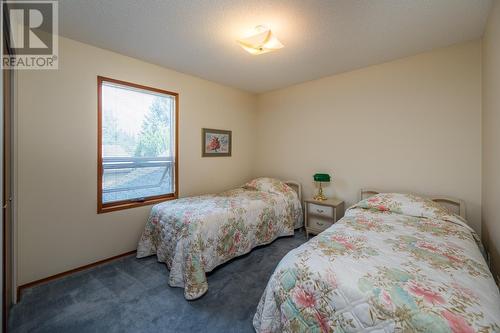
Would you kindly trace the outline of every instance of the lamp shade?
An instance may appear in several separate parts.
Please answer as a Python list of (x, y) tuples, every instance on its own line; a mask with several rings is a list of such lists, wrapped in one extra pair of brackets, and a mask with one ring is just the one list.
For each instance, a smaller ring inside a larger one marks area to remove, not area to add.
[(317, 182), (330, 182), (331, 178), (329, 174), (325, 174), (317, 173), (318, 174), (314, 174), (313, 179)]
[(264, 26), (256, 26), (254, 34), (245, 38), (238, 40), (237, 41), (243, 49), (252, 54), (255, 55), (263, 54), (271, 51), (279, 49), (283, 47), (283, 45), (271, 31), (270, 29)]

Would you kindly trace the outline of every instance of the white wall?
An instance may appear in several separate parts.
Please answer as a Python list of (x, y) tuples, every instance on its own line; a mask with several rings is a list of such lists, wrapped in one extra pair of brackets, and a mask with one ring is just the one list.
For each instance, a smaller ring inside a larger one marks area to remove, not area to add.
[(318, 171), (333, 174), (333, 184), (327, 188), (327, 193), (346, 200), (348, 204), (356, 203), (359, 189), (366, 187), (390, 191), (409, 191), (417, 193), (455, 196), (465, 200), (471, 225), (480, 233), (481, 225), (481, 66), (480, 41), (473, 41), (366, 68), (305, 83), (264, 94), (259, 96), (257, 126), (258, 140), (256, 175), (267, 175), (299, 180), (304, 186), (305, 196), (311, 196), (313, 192), (312, 175)]
[(483, 142), (483, 176), (482, 180), (483, 192), (483, 241), (486, 245), (491, 255), (492, 263), (492, 268), (498, 280), (500, 272), (500, 216), (497, 210), (500, 203), (500, 1), (496, 1), (489, 18), (485, 34), (483, 40), (483, 74), (482, 79), (483, 97), (482, 104), (483, 108), (482, 119), (483, 130), (482, 134)]
[[(332, 186), (326, 188), (327, 194), (345, 199), (348, 204), (355, 203), (360, 187), (372, 187), (388, 190), (453, 195), (466, 200), (469, 218), (475, 230), (480, 231), (481, 209), (481, 46), (478, 40), (371, 67), (310, 82), (256, 96), (61, 37), (60, 44), (60, 69), (56, 71), (20, 71), (18, 79), (17, 134), (18, 178), (18, 285), (23, 284), (135, 249), (150, 207), (137, 208), (98, 215), (96, 211), (97, 99), (96, 76), (101, 75), (180, 93), (180, 195), (185, 196), (222, 190), (238, 185), (255, 176), (266, 175), (302, 181), (307, 197), (313, 193), (312, 175), (320, 170), (334, 175)], [(233, 158), (201, 158), (201, 127), (228, 129), (233, 130)]]
[[(223, 190), (242, 184), (252, 176), (256, 100), (254, 95), (166, 69), (118, 54), (67, 39), (60, 38), (60, 70), (32, 71), (19, 71), (18, 90), (18, 285), (23, 284), (135, 249), (149, 211), (149, 206), (96, 215), (97, 199), (97, 74), (180, 93), (179, 112), (179, 157), (180, 195), (185, 196)], [(233, 130), (233, 156), (229, 158), (201, 158), (201, 131), (203, 127)]]

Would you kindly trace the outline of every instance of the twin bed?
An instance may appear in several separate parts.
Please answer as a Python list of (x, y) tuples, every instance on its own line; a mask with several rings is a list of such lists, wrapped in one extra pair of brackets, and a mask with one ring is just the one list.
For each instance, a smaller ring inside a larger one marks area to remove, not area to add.
[(458, 205), (457, 212), (465, 214), (463, 203), (444, 198), (436, 198), (437, 202), (412, 195), (396, 194), (377, 194), (359, 202), (346, 211), (345, 217), (315, 238), (290, 252), (283, 258), (270, 279), (258, 306), (253, 323), (257, 332), (461, 332), (500, 332), (500, 297), (497, 288), (479, 249), (477, 236), (461, 216), (451, 213), (438, 203)]
[[(266, 287), (257, 308), (253, 322), (256, 332), (500, 332), (500, 295), (481, 253), (478, 237), (465, 221), (465, 207), (461, 201), (445, 198), (426, 199), (411, 195), (363, 191), (364, 199), (346, 211), (344, 218), (313, 239), (288, 253), (277, 266)], [(292, 235), (295, 228), (302, 226), (302, 212), (300, 202), (300, 185), (293, 182), (286, 183), (267, 178), (259, 178), (238, 189), (220, 194), (188, 198), (160, 204), (154, 207), (139, 244), (138, 257), (156, 254), (170, 269), (170, 286), (184, 287), (186, 299), (194, 299), (203, 295), (208, 287), (205, 274), (225, 261), (250, 251), (253, 247), (269, 243), (278, 237)]]
[(156, 254), (159, 261), (166, 263), (170, 271), (169, 282), (170, 286), (184, 288), (185, 299), (191, 300), (201, 297), (208, 289), (207, 279), (205, 274), (226, 261), (249, 252), (255, 247), (269, 243), (279, 237), (294, 235), (294, 229), (302, 227), (303, 218), (300, 200), (301, 185), (293, 181), (283, 182), (269, 178), (258, 178), (239, 188), (218, 194), (184, 198), (159, 204), (153, 207), (138, 246), (137, 253), (138, 258)]

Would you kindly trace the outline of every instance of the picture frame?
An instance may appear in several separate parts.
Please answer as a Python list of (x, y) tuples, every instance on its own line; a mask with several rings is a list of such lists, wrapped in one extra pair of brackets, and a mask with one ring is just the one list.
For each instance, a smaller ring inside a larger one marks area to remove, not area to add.
[(211, 129), (207, 128), (202, 128), (202, 157), (230, 157), (232, 153), (232, 131), (228, 130)]

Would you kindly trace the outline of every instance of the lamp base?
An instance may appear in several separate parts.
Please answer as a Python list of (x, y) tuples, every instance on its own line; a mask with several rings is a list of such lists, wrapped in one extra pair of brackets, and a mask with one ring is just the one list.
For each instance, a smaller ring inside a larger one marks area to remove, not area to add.
[(313, 198), (314, 200), (321, 201), (326, 201), (328, 198), (322, 194), (317, 194), (319, 195), (315, 195)]
[(313, 197), (313, 199), (319, 201), (323, 201), (327, 200), (327, 198), (323, 193), (322, 187), (322, 183), (320, 181), (319, 183), (319, 187), (318, 194)]

